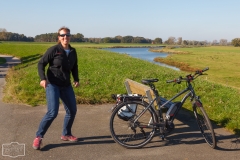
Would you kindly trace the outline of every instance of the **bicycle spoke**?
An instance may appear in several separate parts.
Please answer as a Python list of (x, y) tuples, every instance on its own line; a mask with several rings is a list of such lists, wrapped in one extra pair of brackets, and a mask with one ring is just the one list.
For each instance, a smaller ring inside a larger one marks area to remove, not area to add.
[[(128, 119), (125, 115), (118, 116), (118, 114), (124, 114), (119, 112), (120, 109), (120, 111), (125, 110), (124, 112), (126, 113), (126, 106), (125, 108), (123, 107), (127, 105), (131, 105), (130, 101), (129, 103), (125, 103), (123, 106), (119, 106), (115, 111), (112, 116), (110, 122), (110, 128), (112, 136), (116, 142), (125, 147), (130, 148), (137, 148), (141, 147), (151, 140), (154, 134), (155, 130), (154, 128), (147, 127), (149, 124), (150, 119), (152, 118), (152, 114), (150, 110), (147, 110), (134, 124), (134, 119), (145, 109), (145, 105), (141, 103), (136, 104), (136, 109), (132, 117)], [(132, 114), (128, 113), (126, 115), (130, 116)], [(141, 126), (145, 126), (146, 127), (141, 127)]]
[(217, 147), (216, 146), (215, 134), (212, 127), (211, 123), (204, 109), (202, 108), (204, 107), (194, 107), (194, 112), (197, 122), (197, 123), (202, 134), (206, 142), (213, 148)]

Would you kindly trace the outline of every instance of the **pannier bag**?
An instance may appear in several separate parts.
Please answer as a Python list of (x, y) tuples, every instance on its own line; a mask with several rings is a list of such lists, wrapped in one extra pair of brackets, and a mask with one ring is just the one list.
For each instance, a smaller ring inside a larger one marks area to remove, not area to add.
[(136, 110), (136, 104), (128, 104), (127, 106), (123, 106), (118, 112), (117, 114), (119, 118), (124, 120), (127, 121), (135, 116), (134, 115), (134, 114)]
[[(126, 105), (124, 106), (120, 109), (119, 110), (117, 114), (119, 118), (125, 121), (127, 121), (132, 118), (133, 118), (136, 111), (136, 106), (137, 108), (136, 104), (128, 104), (126, 107)], [(120, 104), (124, 102), (131, 101), (142, 101), (142, 95), (136, 94), (128, 94), (126, 95), (122, 94), (118, 94), (116, 95), (112, 95), (112, 98), (116, 100), (117, 101), (115, 106), (111, 109), (113, 110)]]

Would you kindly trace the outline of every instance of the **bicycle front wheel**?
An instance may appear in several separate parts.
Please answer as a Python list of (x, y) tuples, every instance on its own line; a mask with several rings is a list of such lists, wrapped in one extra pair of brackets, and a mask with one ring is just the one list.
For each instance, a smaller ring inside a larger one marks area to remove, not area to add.
[(194, 114), (197, 121), (197, 123), (202, 134), (206, 142), (209, 144), (211, 148), (215, 148), (216, 146), (216, 140), (214, 131), (211, 123), (203, 107), (195, 106), (193, 109)]
[[(151, 108), (147, 109), (145, 108), (149, 105), (148, 104), (147, 102), (135, 101), (127, 101), (129, 102), (124, 102), (118, 105), (114, 110), (111, 116), (110, 121), (110, 129), (111, 135), (115, 142), (126, 148), (140, 148), (147, 144), (153, 138), (155, 131), (155, 127), (153, 127), (153, 122), (156, 122), (156, 118), (154, 112)], [(146, 109), (145, 113), (144, 109)], [(138, 120), (135, 119), (138, 118)]]

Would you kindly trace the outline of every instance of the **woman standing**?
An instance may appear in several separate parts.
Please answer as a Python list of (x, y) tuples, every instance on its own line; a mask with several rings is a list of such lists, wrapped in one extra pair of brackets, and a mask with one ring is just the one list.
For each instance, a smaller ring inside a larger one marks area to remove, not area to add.
[[(78, 141), (78, 138), (72, 135), (71, 129), (74, 121), (77, 110), (76, 103), (75, 95), (71, 83), (70, 78), (70, 74), (72, 74), (73, 80), (73, 87), (79, 87), (78, 63), (76, 50), (69, 44), (70, 40), (70, 29), (66, 27), (63, 27), (58, 30), (58, 44), (53, 46), (49, 48), (40, 60), (38, 64), (38, 73), (40, 77), (40, 85), (44, 88), (46, 92), (47, 106), (47, 112), (40, 123), (38, 130), (36, 133), (36, 137), (33, 142), (33, 149), (40, 149), (41, 142), (43, 137), (53, 121), (57, 116), (59, 109), (59, 99), (61, 99), (63, 103), (66, 113), (64, 120), (63, 129), (61, 139), (65, 141)], [(47, 72), (45, 75), (45, 68), (48, 64)]]

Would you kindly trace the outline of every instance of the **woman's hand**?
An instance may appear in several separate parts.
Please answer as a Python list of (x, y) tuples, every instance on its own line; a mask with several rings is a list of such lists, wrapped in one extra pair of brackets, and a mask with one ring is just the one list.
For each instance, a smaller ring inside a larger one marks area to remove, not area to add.
[(41, 80), (40, 85), (41, 86), (45, 89), (46, 89), (47, 85), (47, 81), (45, 80)]
[(74, 87), (79, 87), (80, 83), (79, 85), (79, 82), (74, 81), (73, 84)]

